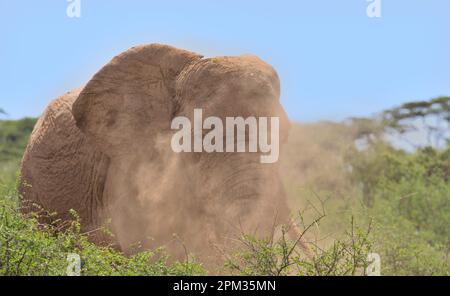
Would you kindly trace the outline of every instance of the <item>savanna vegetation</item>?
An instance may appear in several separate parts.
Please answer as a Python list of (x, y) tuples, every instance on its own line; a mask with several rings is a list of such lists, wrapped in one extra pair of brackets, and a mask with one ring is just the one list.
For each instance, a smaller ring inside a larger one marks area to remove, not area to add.
[[(242, 250), (232, 254), (224, 254), (225, 264), (219, 272), (228, 274), (249, 275), (365, 275), (370, 264), (369, 253), (378, 253), (381, 260), (381, 275), (450, 275), (450, 97), (441, 97), (429, 101), (413, 102), (383, 112), (371, 118), (352, 118), (342, 122), (324, 122), (305, 124), (293, 124), (288, 144), (280, 159), (281, 172), (294, 216), (303, 233), (303, 239), (310, 243), (312, 256), (305, 256), (285, 234), (289, 225), (281, 229), (272, 237), (261, 240), (244, 233), (240, 239)], [(67, 254), (78, 253), (82, 261), (81, 275), (190, 275), (211, 273), (189, 255), (184, 262), (171, 262), (163, 248), (126, 255), (111, 247), (94, 245), (87, 240), (88, 234), (81, 232), (75, 211), (71, 222), (56, 222), (50, 225), (40, 224), (38, 218), (44, 212), (22, 215), (16, 185), (20, 159), (36, 119), (27, 118), (20, 120), (0, 120), (0, 275), (64, 275), (68, 266)], [(423, 133), (425, 141), (408, 140), (408, 134), (413, 132)], [(3, 111), (0, 116), (7, 117)]]

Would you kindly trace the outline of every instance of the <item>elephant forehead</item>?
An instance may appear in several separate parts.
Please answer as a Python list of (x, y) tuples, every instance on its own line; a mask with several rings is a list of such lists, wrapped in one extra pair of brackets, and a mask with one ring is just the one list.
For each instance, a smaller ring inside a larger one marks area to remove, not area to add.
[(195, 62), (188, 67), (180, 74), (176, 83), (177, 96), (186, 99), (199, 99), (211, 96), (225, 91), (233, 91), (237, 94), (245, 95), (251, 93), (258, 93), (262, 95), (268, 95), (279, 96), (279, 79), (275, 70), (269, 65), (255, 56), (247, 55), (236, 57), (219, 57), (204, 59)]

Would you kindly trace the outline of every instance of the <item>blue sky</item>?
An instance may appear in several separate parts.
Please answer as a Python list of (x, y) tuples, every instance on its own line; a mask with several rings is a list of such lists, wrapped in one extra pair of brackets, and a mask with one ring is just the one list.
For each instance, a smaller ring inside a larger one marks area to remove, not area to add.
[(291, 119), (299, 121), (340, 120), (350, 116), (364, 116), (407, 101), (426, 99), (440, 95), (450, 95), (450, 0), (382, 0), (382, 18), (369, 18), (366, 14), (367, 0), (227, 1), (147, 1), (81, 0), (81, 18), (69, 18), (66, 14), (67, 0), (24, 1), (20, 0), (0, 0), (0, 107), (6, 110), (11, 118), (39, 115), (53, 98), (86, 83), (95, 72), (115, 55), (135, 45), (156, 42), (169, 44), (201, 53), (207, 56), (253, 53), (273, 65), (280, 75), (282, 86), (282, 102)]

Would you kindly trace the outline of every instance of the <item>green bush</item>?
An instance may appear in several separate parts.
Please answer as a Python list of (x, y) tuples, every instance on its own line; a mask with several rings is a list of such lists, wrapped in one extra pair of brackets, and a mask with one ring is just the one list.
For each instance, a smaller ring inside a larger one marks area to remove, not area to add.
[[(369, 264), (368, 255), (371, 251), (371, 242), (369, 238), (370, 230), (370, 226), (365, 230), (356, 226), (352, 218), (350, 227), (341, 238), (333, 241), (332, 245), (325, 248), (320, 247), (315, 241), (308, 242), (311, 247), (310, 254), (306, 255), (296, 242), (288, 239), (284, 230), (282, 232), (281, 238), (277, 240), (270, 238), (256, 238), (253, 236), (243, 235), (240, 240), (242, 247), (240, 251), (229, 257), (224, 265), (231, 274), (256, 276), (267, 275), (277, 276), (284, 275), (316, 276), (364, 275)], [(320, 219), (315, 219), (310, 226), (317, 226)], [(305, 231), (301, 235), (305, 235), (310, 227), (306, 227)]]
[(398, 151), (382, 143), (378, 143), (366, 150), (352, 155), (351, 162), (356, 169), (352, 171), (352, 177), (362, 187), (363, 199), (368, 207), (368, 215), (372, 216), (377, 226), (374, 232), (375, 236), (375, 245), (383, 260), (383, 270), (384, 274), (403, 275), (444, 275), (450, 273), (450, 263), (449, 259), (450, 245), (450, 184), (449, 180), (450, 164), (450, 147), (441, 151), (430, 147), (419, 149), (413, 153)]
[(200, 265), (194, 262), (177, 262), (170, 264), (166, 263), (168, 258), (163, 249), (141, 252), (131, 256), (126, 256), (116, 249), (106, 246), (98, 246), (88, 241), (87, 235), (80, 233), (80, 226), (73, 212), (74, 219), (66, 231), (58, 231), (57, 226), (39, 224), (38, 214), (23, 215), (19, 212), (16, 195), (4, 193), (0, 199), (0, 275), (65, 275), (68, 264), (67, 258), (68, 254), (75, 253), (81, 257), (82, 262), (81, 275), (197, 275), (206, 273)]
[(379, 201), (371, 211), (376, 218), (373, 234), (373, 238), (374, 244), (373, 249), (381, 255), (381, 269), (383, 275), (450, 275), (450, 265), (448, 244), (441, 242), (440, 236), (432, 232), (419, 230), (415, 224), (411, 221), (399, 214), (397, 209), (391, 206), (389, 201)]
[(27, 144), (30, 133), (31, 133), (36, 122), (36, 118), (26, 118), (19, 120), (0, 120), (0, 162), (16, 161), (20, 160)]

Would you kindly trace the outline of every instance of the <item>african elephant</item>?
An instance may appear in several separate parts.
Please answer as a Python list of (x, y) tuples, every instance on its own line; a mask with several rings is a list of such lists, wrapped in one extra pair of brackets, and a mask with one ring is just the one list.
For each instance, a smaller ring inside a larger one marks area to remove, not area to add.
[(93, 232), (108, 220), (116, 241), (122, 250), (139, 241), (150, 247), (165, 245), (177, 256), (182, 256), (180, 240), (190, 252), (206, 254), (211, 242), (218, 242), (242, 230), (264, 235), (270, 232), (274, 224), (289, 223), (289, 211), (278, 173), (278, 164), (260, 164), (259, 153), (208, 152), (175, 153), (170, 147), (170, 139), (175, 131), (171, 127), (171, 120), (176, 116), (193, 117), (193, 108), (202, 108), (205, 117), (211, 115), (224, 119), (229, 116), (273, 116), (280, 117), (280, 133), (281, 145), (286, 138), (289, 122), (279, 100), (280, 89), (278, 76), (273, 68), (255, 56), (204, 58), (197, 54), (165, 45), (151, 44), (131, 48), (115, 57), (98, 72), (92, 78), (82, 89), (69, 92), (51, 102), (36, 124), (22, 161), (20, 192), (24, 200), (36, 203), (48, 210), (57, 212), (60, 218), (69, 219), (69, 208), (78, 211), (83, 231)]

